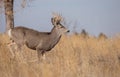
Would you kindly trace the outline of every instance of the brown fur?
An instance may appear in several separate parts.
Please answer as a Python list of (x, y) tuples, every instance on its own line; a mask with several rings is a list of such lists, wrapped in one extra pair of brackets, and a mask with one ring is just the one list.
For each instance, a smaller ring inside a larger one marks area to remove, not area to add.
[(60, 22), (60, 20), (59, 20), (55, 17), (51, 19), (54, 26), (52, 30), (50, 31), (52, 32), (39, 32), (35, 30), (28, 28), (20, 26), (21, 27), (16, 27), (12, 29), (11, 30), (11, 35), (10, 35), (12, 40), (16, 43), (19, 49), (21, 49), (22, 46), (25, 45), (29, 48), (35, 50), (37, 50), (38, 54), (38, 56), (39, 58), (41, 54), (43, 55), (46, 51), (50, 51), (58, 42), (60, 39), (62, 34), (69, 31), (69, 30), (66, 29)]

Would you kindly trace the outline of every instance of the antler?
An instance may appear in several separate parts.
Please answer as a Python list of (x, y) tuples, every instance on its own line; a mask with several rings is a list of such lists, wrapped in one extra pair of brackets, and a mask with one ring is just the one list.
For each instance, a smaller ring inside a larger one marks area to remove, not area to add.
[(61, 15), (56, 13), (53, 13), (53, 19), (52, 17), (51, 21), (54, 26), (58, 24), (59, 23), (61, 23), (59, 22), (63, 20), (63, 19)]
[(53, 14), (53, 18), (58, 21), (61, 21), (62, 20), (62, 16), (60, 14), (54, 13)]

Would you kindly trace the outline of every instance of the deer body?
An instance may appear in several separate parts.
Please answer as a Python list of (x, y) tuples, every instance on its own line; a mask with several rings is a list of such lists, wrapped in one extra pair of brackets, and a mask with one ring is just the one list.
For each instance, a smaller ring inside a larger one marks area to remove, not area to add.
[(11, 31), (12, 39), (19, 45), (17, 46), (22, 46), (23, 44), (27, 46), (29, 48), (35, 50), (38, 48), (40, 50), (49, 51), (56, 45), (59, 40), (60, 40), (61, 34), (57, 33), (56, 29), (54, 27), (51, 32), (39, 32), (32, 29), (31, 29), (24, 27), (16, 27), (12, 30)]
[(20, 48), (24, 45), (25, 45), (29, 48), (35, 50), (37, 50), (38, 54), (38, 57), (40, 57), (40, 55), (45, 55), (43, 54), (47, 51), (49, 51), (57, 44), (61, 37), (63, 33), (68, 32), (70, 31), (68, 30), (60, 23), (61, 19), (59, 17), (55, 17), (51, 19), (52, 23), (54, 26), (51, 31), (52, 32), (41, 32), (28, 28), (20, 26), (21, 27), (14, 27), (14, 28), (9, 30), (8, 32), (9, 32), (8, 34), (13, 41), (17, 44), (18, 48), (22, 49)]

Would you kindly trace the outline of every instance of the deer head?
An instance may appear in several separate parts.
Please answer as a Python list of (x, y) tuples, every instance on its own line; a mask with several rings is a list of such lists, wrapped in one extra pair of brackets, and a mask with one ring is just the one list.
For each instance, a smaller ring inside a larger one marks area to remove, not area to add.
[(55, 30), (56, 28), (58, 32), (59, 31), (61, 34), (64, 33), (68, 32), (70, 31), (66, 29), (61, 23), (62, 20), (63, 22), (63, 19), (61, 15), (54, 13), (53, 16), (53, 18), (51, 18), (51, 21), (54, 26)]

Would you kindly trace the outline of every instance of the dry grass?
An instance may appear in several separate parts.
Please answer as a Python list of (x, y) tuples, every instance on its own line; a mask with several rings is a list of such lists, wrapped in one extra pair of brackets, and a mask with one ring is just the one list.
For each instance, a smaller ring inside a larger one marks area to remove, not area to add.
[(39, 63), (35, 61), (36, 62), (31, 62), (37, 59), (36, 52), (24, 47), (24, 53), (23, 51), (24, 58), (21, 57), (21, 52), (17, 51), (15, 52), (16, 54), (15, 58), (12, 58), (10, 51), (7, 45), (7, 44), (9, 41), (8, 37), (6, 35), (0, 34), (0, 77), (119, 77), (120, 75), (120, 37), (116, 37), (111, 39), (99, 39), (91, 37), (85, 39), (79, 35), (66, 36), (62, 37), (62, 38), (58, 45), (51, 51), (47, 53), (46, 54), (46, 59)]

